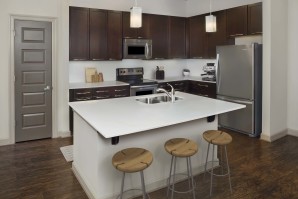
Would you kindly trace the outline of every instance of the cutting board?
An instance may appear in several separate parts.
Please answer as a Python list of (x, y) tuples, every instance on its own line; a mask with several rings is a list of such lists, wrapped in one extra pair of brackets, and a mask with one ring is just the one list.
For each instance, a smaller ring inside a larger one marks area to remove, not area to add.
[(92, 75), (97, 75), (97, 72), (96, 68), (86, 68), (85, 71), (85, 79), (86, 83), (91, 83), (92, 81)]

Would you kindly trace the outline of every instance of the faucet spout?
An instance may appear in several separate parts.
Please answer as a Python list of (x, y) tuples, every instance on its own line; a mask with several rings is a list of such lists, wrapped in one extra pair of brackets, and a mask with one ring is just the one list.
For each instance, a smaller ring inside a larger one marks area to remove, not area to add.
[(166, 90), (162, 88), (159, 88), (155, 91), (160, 92), (162, 92), (167, 94), (167, 95), (171, 100), (172, 103), (176, 102), (175, 101), (175, 90), (172, 85), (171, 86), (168, 82), (167, 84), (171, 87), (171, 92), (169, 92)]

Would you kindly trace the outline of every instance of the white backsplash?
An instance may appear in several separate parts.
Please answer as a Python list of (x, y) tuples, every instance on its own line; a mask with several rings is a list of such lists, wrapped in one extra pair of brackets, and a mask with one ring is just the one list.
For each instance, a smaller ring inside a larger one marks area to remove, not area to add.
[(202, 68), (207, 62), (215, 62), (215, 60), (194, 59), (184, 60), (152, 60), (148, 61), (144, 60), (126, 59), (127, 60), (117, 61), (69, 61), (69, 83), (78, 82), (85, 82), (85, 68), (90, 67), (95, 67), (97, 70), (97, 72), (102, 72), (104, 77), (104, 81), (112, 81), (116, 80), (116, 68), (121, 68), (144, 67), (144, 78), (149, 79), (155, 78), (155, 74), (156, 66), (164, 66), (165, 73), (165, 77), (173, 77), (182, 76), (182, 70), (186, 68), (190, 70), (190, 76), (199, 76), (203, 73)]

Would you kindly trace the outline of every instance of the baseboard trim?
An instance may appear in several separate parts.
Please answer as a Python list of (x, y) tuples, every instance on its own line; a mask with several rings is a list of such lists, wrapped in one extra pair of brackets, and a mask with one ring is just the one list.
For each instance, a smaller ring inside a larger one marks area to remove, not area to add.
[(67, 132), (61, 132), (59, 133), (59, 137), (65, 138), (66, 137), (70, 137), (71, 136), (71, 132), (69, 131), (65, 131)]
[(10, 141), (10, 139), (2, 139), (4, 140), (0, 140), (0, 146), (8, 145), (12, 144)]
[[(89, 188), (85, 182), (83, 178), (80, 174), (74, 163), (72, 163), (72, 169), (74, 174), (85, 192), (89, 199), (97, 199), (95, 196), (95, 194)], [(151, 183), (146, 184), (146, 189), (148, 193), (151, 192), (161, 189), (165, 187), (166, 187), (166, 179), (162, 179)], [(193, 174), (194, 176), (204, 172), (205, 169), (203, 164), (201, 166), (194, 168), (193, 169)], [(126, 194), (127, 198), (134, 198), (140, 196), (133, 191), (132, 190), (131, 194)], [(115, 195), (111, 196), (110, 196), (103, 198), (106, 199), (115, 199)], [(208, 169), (212, 168), (211, 163), (208, 162), (207, 166), (207, 170)], [(179, 182), (185, 180), (187, 177), (183, 178), (181, 178), (176, 181)], [(215, 167), (219, 166), (218, 162), (214, 162), (213, 166)]]
[(268, 135), (266, 135), (263, 133), (261, 134), (261, 138), (259, 139), (269, 142), (273, 142), (287, 135), (288, 135), (288, 129), (286, 129), (272, 136)]
[(290, 129), (288, 129), (287, 134), (293, 136), (298, 137), (298, 130)]

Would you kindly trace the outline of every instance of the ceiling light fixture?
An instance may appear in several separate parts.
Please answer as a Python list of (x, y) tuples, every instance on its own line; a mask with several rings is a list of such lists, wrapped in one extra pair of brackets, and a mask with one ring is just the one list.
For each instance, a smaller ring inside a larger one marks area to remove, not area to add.
[(135, 4), (130, 10), (130, 27), (133, 28), (138, 28), (142, 27), (142, 8), (137, 6), (137, 0), (135, 0)]
[(206, 16), (205, 19), (206, 28), (206, 32), (216, 32), (216, 16), (212, 15), (211, 12), (211, 0), (209, 0), (210, 15)]

